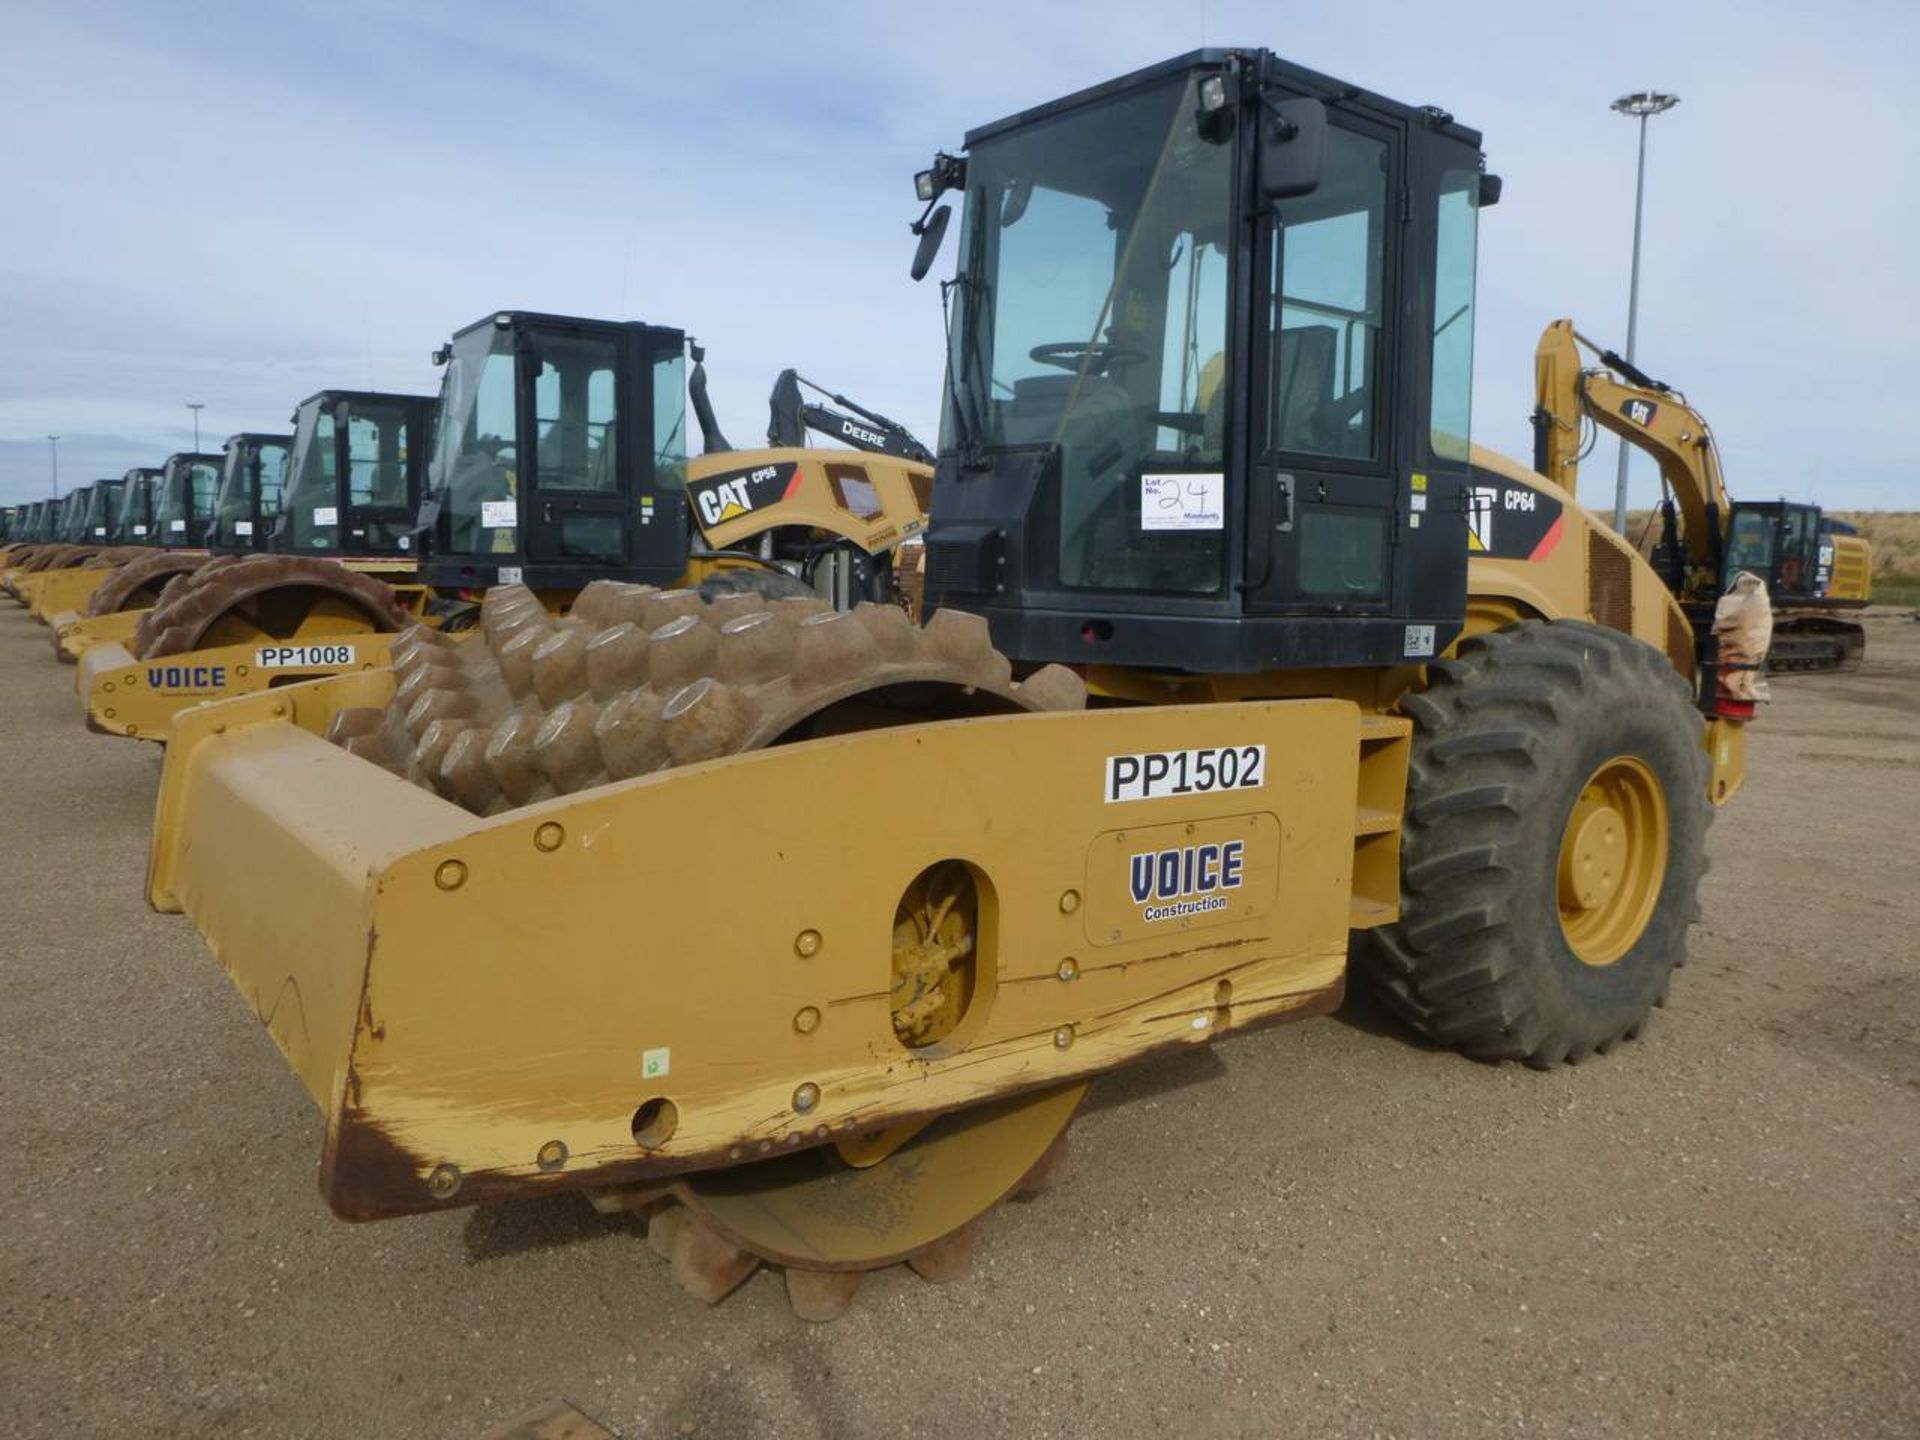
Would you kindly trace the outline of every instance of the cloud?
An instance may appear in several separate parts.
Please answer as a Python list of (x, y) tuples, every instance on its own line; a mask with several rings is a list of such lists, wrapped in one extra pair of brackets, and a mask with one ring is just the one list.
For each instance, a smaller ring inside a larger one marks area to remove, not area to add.
[[(1920, 220), (1904, 141), (1917, 115), (1906, 70), (1920, 43), (1916, 6), (1701, 3), (1646, 15), (1525, 5), (1158, 3), (974, 3), (960, 15), (876, 2), (832, 7), (445, 4), (15, 6), (0, 120), (12, 136), (9, 225), (0, 237), (0, 499), (45, 492), (45, 433), (62, 433), (62, 476), (116, 472), (190, 443), (188, 400), (205, 400), (207, 434), (280, 427), (296, 400), (326, 384), (431, 390), (428, 352), (456, 327), (504, 305), (679, 324), (706, 340), (721, 419), (736, 437), (760, 431), (770, 379), (788, 364), (928, 433), (935, 429), (942, 357), (937, 291), (906, 281), (911, 171), (975, 124), (1207, 42), (1268, 44), (1303, 63), (1408, 101), (1438, 103), (1481, 130), (1507, 197), (1483, 218), (1475, 428), (1484, 442), (1525, 457), (1533, 342), (1545, 320), (1568, 313), (1605, 342), (1622, 345), (1634, 164), (1632, 124), (1606, 110), (1614, 93), (1651, 83), (1684, 97), (1651, 131), (1639, 357), (1711, 416), (1737, 493), (1886, 506), (1920, 504), (1907, 470), (1900, 349), (1920, 288), (1898, 245)], [(1603, 504), (1612, 486), (1611, 446), (1601, 446), (1583, 476), (1583, 499)], [(1655, 493), (1647, 465), (1635, 471), (1636, 503)]]

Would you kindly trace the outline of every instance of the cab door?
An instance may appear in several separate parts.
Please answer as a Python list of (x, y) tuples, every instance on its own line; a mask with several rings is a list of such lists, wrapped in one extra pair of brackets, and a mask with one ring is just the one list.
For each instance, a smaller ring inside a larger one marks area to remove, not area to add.
[(521, 435), (532, 438), (522, 462), (527, 559), (536, 563), (622, 563), (630, 552), (630, 508), (620, 458), (627, 439), (619, 332), (585, 327), (546, 326), (528, 331), (520, 351)]
[(1384, 613), (1390, 611), (1396, 515), (1394, 394), (1397, 372), (1403, 148), (1398, 128), (1341, 110), (1329, 118), (1319, 184), (1312, 193), (1268, 204), (1253, 228), (1254, 321), (1246, 390), (1251, 458), (1247, 496), (1246, 609), (1251, 612)]
[(355, 398), (342, 403), (335, 414), (336, 473), (342, 477), (342, 511), (347, 523), (339, 545), (348, 554), (392, 554), (409, 552), (422, 458), (429, 443), (428, 424), (416, 406), (404, 400)]

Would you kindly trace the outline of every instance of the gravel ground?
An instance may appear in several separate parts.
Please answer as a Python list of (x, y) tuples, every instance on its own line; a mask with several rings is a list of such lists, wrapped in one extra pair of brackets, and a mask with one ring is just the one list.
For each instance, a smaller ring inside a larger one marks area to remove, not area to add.
[(1643, 1041), (1559, 1074), (1489, 1067), (1421, 1047), (1357, 1002), (1336, 1018), (1272, 1030), (1116, 1076), (1076, 1128), (1073, 1165), (1053, 1193), (992, 1217), (970, 1279), (936, 1288), (901, 1270), (870, 1278), (852, 1314), (825, 1328), (795, 1322), (770, 1274), (709, 1312), (678, 1292), (628, 1220), (598, 1218), (574, 1198), (355, 1227), (331, 1220), (315, 1190), (321, 1119), (184, 919), (149, 913), (140, 890), (158, 750), (87, 733), (42, 628), (0, 601), (0, 805), (13, 859), (4, 912), (0, 1133), (0, 1432), (24, 1436), (471, 1436), (558, 1395), (629, 1435), (1245, 1435), (1914, 1436), (1920, 1427), (1920, 697), (1920, 624), (1876, 621), (1867, 668), (1854, 675), (1775, 679), (1776, 702), (1752, 730), (1748, 788), (1718, 819), (1694, 959)]

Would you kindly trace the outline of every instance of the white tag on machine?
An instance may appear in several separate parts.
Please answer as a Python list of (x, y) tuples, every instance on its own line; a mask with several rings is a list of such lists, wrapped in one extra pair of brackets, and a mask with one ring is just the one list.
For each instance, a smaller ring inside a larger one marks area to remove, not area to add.
[(1224, 476), (1219, 473), (1187, 473), (1183, 474), (1142, 474), (1140, 528), (1144, 531), (1220, 531), (1224, 529)]
[(1265, 744), (1249, 744), (1176, 751), (1109, 756), (1106, 761), (1103, 799), (1111, 803), (1264, 788)]
[(254, 532), (253, 522), (246, 520), (235, 521), (235, 533), (240, 536), (251, 536)]
[(331, 666), (348, 667), (356, 663), (356, 648), (350, 644), (321, 644), (287, 645), (264, 647), (257, 650), (254, 663), (260, 669), (301, 668)]
[(481, 507), (481, 524), (483, 528), (497, 529), (514, 527), (517, 523), (517, 503), (510, 499), (502, 501), (483, 501)]
[(312, 514), (314, 524), (318, 526), (333, 526), (338, 524), (338, 514), (337, 507), (327, 506), (325, 507), (314, 507)]

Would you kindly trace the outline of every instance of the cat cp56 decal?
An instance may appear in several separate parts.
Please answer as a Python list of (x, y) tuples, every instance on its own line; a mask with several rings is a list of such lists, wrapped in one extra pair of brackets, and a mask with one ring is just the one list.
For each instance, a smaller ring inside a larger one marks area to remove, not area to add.
[(702, 527), (713, 527), (788, 497), (799, 486), (798, 465), (792, 462), (782, 462), (724, 472), (690, 485), (689, 491)]
[(1468, 510), (1468, 541), (1470, 554), (1509, 559), (1542, 560), (1555, 549), (1563, 531), (1562, 503), (1542, 491), (1484, 470), (1474, 469), (1466, 495)]

